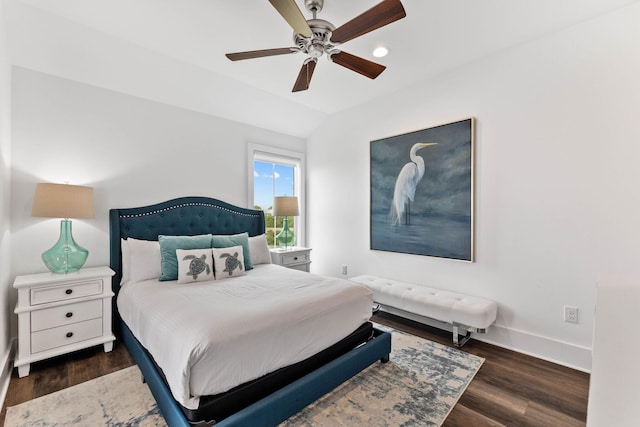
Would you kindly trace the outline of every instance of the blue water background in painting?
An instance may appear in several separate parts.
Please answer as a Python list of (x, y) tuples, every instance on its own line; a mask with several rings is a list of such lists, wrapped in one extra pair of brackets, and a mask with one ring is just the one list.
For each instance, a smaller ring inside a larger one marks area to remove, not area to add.
[(471, 260), (471, 218), (467, 216), (459, 216), (455, 217), (433, 214), (420, 213), (411, 215), (411, 224), (391, 225), (389, 221), (389, 211), (386, 212), (373, 212), (371, 219), (371, 249), (448, 258), (466, 260)]

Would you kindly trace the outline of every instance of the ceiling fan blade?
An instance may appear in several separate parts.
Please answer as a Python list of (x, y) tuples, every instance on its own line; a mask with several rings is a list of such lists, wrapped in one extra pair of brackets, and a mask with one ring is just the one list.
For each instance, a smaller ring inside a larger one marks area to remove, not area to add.
[(232, 61), (244, 60), (249, 59), (271, 56), (286, 54), (297, 53), (299, 49), (293, 48), (278, 48), (274, 49), (270, 49), (250, 51), (230, 53), (227, 53), (225, 56)]
[(297, 33), (307, 37), (312, 37), (312, 32), (306, 20), (294, 0), (268, 0), (293, 29)]
[(307, 90), (309, 87), (311, 79), (317, 63), (317, 60), (313, 59), (304, 63), (300, 71), (296, 81), (292, 90), (292, 92), (295, 92)]
[(344, 52), (339, 51), (330, 55), (330, 59), (335, 63), (372, 79), (374, 79), (380, 75), (386, 68), (386, 66), (381, 65), (360, 57)]
[(405, 17), (406, 13), (403, 6), (399, 0), (383, 0), (383, 1), (355, 18), (339, 27), (332, 32), (331, 41), (335, 43), (343, 43), (396, 21)]

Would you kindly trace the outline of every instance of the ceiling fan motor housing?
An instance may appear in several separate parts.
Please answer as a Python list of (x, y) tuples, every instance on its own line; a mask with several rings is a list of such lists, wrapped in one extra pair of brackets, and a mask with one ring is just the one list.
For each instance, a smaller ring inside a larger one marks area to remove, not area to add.
[(335, 47), (330, 41), (331, 32), (335, 29), (335, 26), (326, 20), (318, 19), (312, 19), (307, 21), (308, 24), (312, 31), (312, 37), (308, 38), (298, 33), (294, 33), (293, 38), (295, 44), (301, 51), (306, 53), (310, 56), (316, 58), (322, 56), (323, 53), (327, 53)]

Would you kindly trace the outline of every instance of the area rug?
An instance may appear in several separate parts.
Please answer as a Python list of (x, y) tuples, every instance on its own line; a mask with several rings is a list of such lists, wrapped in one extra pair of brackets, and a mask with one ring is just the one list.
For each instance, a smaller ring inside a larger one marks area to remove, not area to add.
[[(385, 426), (438, 426), (442, 424), (483, 363), (482, 358), (405, 333), (377, 325), (375, 326), (392, 332), (392, 347), (391, 362), (384, 364), (376, 363), (281, 424), (281, 427)], [(142, 383), (139, 369), (134, 366), (7, 409), (5, 425), (13, 427), (108, 426), (166, 426), (164, 421), (147, 386)]]

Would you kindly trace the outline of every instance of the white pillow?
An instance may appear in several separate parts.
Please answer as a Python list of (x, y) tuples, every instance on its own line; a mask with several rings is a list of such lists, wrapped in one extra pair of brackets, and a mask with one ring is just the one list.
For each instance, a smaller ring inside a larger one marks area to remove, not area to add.
[(130, 272), (130, 252), (128, 242), (126, 239), (121, 239), (121, 246), (122, 262), (121, 267), (122, 275), (120, 285), (121, 286), (129, 282)]
[(212, 251), (214, 259), (216, 280), (224, 279), (237, 276), (241, 276), (246, 274), (244, 263), (243, 246), (232, 246), (234, 247), (220, 248), (213, 248)]
[(253, 265), (262, 264), (271, 264), (271, 258), (265, 234), (262, 234), (257, 236), (249, 237), (249, 244), (251, 260)]
[(129, 263), (128, 282), (138, 282), (140, 281), (159, 278), (161, 274), (161, 267), (160, 246), (158, 241), (151, 241), (128, 238)]
[(212, 249), (194, 249), (190, 250), (176, 249), (176, 254), (178, 265), (178, 276), (177, 281), (179, 284), (203, 281), (214, 280), (214, 266), (212, 260)]

